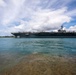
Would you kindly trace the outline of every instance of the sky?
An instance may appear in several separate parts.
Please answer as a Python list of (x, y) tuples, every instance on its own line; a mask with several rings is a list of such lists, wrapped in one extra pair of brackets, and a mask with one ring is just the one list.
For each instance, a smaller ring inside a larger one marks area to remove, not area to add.
[(68, 31), (76, 31), (76, 0), (0, 0), (0, 36), (12, 35), (11, 34), (11, 32), (34, 32), (49, 31), (57, 31), (60, 27), (62, 25), (64, 26), (64, 30), (65, 29)]

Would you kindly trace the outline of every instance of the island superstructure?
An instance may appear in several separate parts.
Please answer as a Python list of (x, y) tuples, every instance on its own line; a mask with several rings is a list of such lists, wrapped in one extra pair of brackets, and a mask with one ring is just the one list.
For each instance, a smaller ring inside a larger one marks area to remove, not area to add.
[(56, 32), (14, 32), (10, 34), (13, 34), (15, 38), (76, 38), (76, 32), (65, 32), (67, 31), (63, 29), (63, 24), (60, 29)]

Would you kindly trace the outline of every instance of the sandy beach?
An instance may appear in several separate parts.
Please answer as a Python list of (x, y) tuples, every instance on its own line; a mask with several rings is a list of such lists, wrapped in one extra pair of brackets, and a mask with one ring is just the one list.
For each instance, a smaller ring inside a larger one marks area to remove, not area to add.
[(69, 57), (68, 59), (68, 57), (56, 56), (50, 56), (39, 54), (30, 54), (32, 55), (28, 55), (23, 58), (19, 63), (10, 68), (6, 69), (2, 72), (1, 73), (0, 75), (76, 75), (76, 58)]

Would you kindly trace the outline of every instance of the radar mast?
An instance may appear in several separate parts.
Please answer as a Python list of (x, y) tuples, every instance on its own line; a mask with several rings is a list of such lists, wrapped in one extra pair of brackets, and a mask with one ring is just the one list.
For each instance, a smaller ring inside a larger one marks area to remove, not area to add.
[(66, 32), (67, 31), (62, 29), (64, 28), (62, 24), (61, 27), (58, 31), (58, 32), (63, 33), (64, 33)]

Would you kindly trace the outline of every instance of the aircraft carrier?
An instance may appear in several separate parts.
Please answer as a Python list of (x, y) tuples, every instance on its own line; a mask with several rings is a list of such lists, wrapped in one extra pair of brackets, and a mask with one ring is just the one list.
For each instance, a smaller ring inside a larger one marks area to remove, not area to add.
[(67, 31), (63, 29), (63, 26), (61, 26), (61, 28), (57, 31), (59, 32), (15, 32), (10, 34), (13, 34), (15, 38), (76, 38), (76, 32), (65, 32)]

